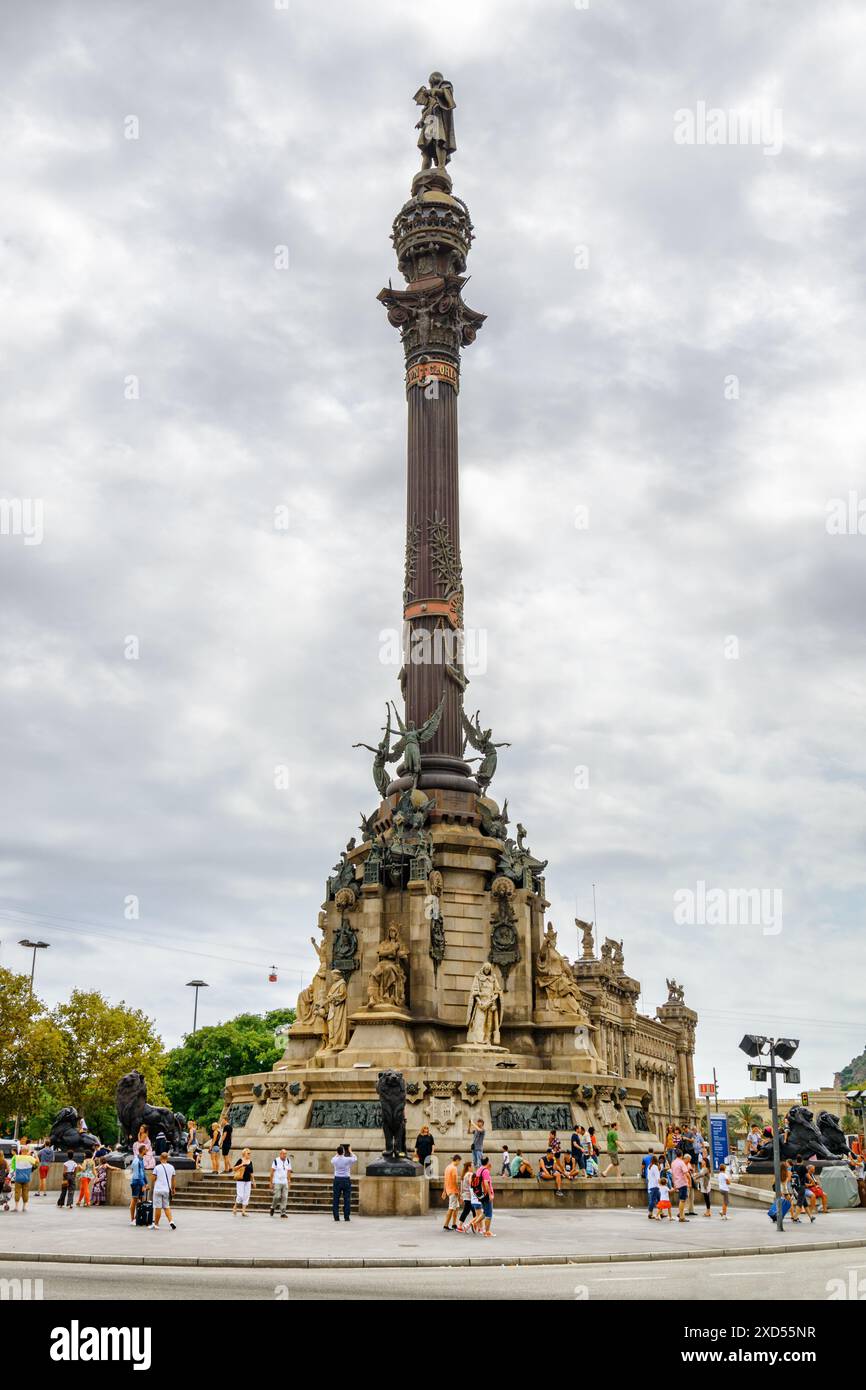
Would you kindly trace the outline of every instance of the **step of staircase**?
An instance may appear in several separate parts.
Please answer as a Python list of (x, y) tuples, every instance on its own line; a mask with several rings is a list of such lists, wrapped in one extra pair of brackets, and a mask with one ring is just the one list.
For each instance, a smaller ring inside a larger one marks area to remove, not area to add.
[[(235, 1198), (234, 1180), (210, 1177), (194, 1178), (191, 1183), (177, 1191), (173, 1203), (178, 1209), (193, 1210), (214, 1210), (231, 1211)], [(332, 1181), (328, 1177), (307, 1176), (295, 1178), (289, 1190), (286, 1210), (293, 1212), (324, 1212), (332, 1209)], [(266, 1213), (271, 1207), (271, 1192), (266, 1183), (252, 1190), (248, 1210)], [(350, 1210), (357, 1214), (359, 1207), (358, 1185), (352, 1184)]]

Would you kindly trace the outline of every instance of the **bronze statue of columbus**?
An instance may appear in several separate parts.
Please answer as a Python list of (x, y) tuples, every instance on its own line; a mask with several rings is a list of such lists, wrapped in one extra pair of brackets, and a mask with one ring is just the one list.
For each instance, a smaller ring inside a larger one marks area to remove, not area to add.
[(419, 129), (418, 146), (422, 153), (422, 170), (428, 170), (434, 165), (443, 171), (456, 147), (453, 114), (455, 104), (452, 85), (438, 72), (432, 72), (428, 80), (428, 85), (420, 87), (413, 99), (422, 109), (421, 118), (414, 128)]

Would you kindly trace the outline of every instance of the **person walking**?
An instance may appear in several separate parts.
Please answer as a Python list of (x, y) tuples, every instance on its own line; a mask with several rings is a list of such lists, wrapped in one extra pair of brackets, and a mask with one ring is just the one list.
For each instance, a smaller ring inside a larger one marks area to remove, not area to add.
[(683, 1160), (686, 1166), (688, 1177), (688, 1191), (687, 1216), (695, 1216), (694, 1195), (697, 1178), (695, 1164), (691, 1155), (688, 1151), (683, 1154)]
[(0, 1149), (0, 1204), (3, 1212), (8, 1212), (10, 1205), (11, 1182), (10, 1175), (10, 1166), (4, 1152)]
[(333, 1219), (339, 1223), (339, 1209), (341, 1200), (342, 1202), (344, 1220), (349, 1223), (351, 1203), (351, 1171), (358, 1157), (352, 1153), (349, 1143), (339, 1145), (336, 1153), (331, 1160), (333, 1171)]
[(470, 1128), (469, 1133), (472, 1138), (471, 1149), (473, 1166), (476, 1170), (479, 1166), (481, 1157), (484, 1151), (485, 1130), (483, 1118), (478, 1117)]
[(480, 1157), (480, 1165), (475, 1175), (475, 1190), (480, 1198), (482, 1215), (482, 1229), (484, 1237), (490, 1237), (492, 1233), (491, 1229), (493, 1213), (494, 1192), (491, 1173), (486, 1155), (482, 1153)]
[(83, 1205), (89, 1207), (91, 1203), (91, 1185), (95, 1174), (94, 1159), (86, 1154), (79, 1168), (79, 1194), (76, 1204), (77, 1208)]
[(460, 1179), (460, 1194), (462, 1201), (462, 1206), (457, 1223), (457, 1231), (464, 1232), (471, 1228), (466, 1224), (472, 1210), (472, 1192), (471, 1181), (474, 1165), (470, 1159), (464, 1163)]
[(47, 1139), (40, 1146), (38, 1151), (39, 1169), (39, 1185), (37, 1196), (47, 1196), (47, 1180), (50, 1170), (50, 1166), (55, 1160), (55, 1152), (53, 1147)]
[(250, 1148), (244, 1148), (240, 1159), (233, 1169), (236, 1185), (236, 1196), (231, 1215), (236, 1215), (239, 1208), (242, 1216), (246, 1217), (252, 1188), (255, 1184), (251, 1152)]
[(659, 1199), (657, 1204), (657, 1208), (659, 1219), (672, 1219), (671, 1191), (668, 1182), (667, 1174), (661, 1173), (659, 1183)]
[(648, 1207), (648, 1218), (658, 1220), (659, 1216), (656, 1210), (660, 1199), (661, 1177), (659, 1165), (654, 1156), (651, 1155), (651, 1160), (646, 1170), (647, 1201)]
[(34, 1170), (38, 1165), (25, 1140), (20, 1147), (18, 1152), (12, 1155), (10, 1164), (13, 1187), (13, 1210), (19, 1211), (18, 1202), (22, 1203), (20, 1209), (22, 1214), (26, 1213), (30, 1190), (30, 1185)]
[(133, 1158), (130, 1170), (131, 1189), (130, 1212), (130, 1225), (136, 1226), (136, 1211), (140, 1200), (148, 1194), (148, 1183), (147, 1172), (145, 1168), (143, 1155), (139, 1152)]
[(273, 1216), (279, 1203), (281, 1219), (287, 1219), (287, 1204), (292, 1175), (292, 1163), (284, 1147), (272, 1162), (270, 1176), (270, 1185), (272, 1193), (272, 1197), (269, 1215)]
[(606, 1177), (612, 1168), (618, 1170), (620, 1163), (618, 1146), (619, 1140), (617, 1122), (612, 1121), (607, 1133), (606, 1142), (608, 1161), (607, 1167), (602, 1171), (601, 1176)]
[(232, 1143), (233, 1128), (232, 1124), (227, 1122), (222, 1128), (220, 1134), (220, 1141), (221, 1151), (223, 1158), (223, 1173), (230, 1173), (232, 1166), (230, 1162), (230, 1158)]
[(460, 1160), (460, 1154), (455, 1154), (444, 1170), (442, 1199), (448, 1201), (443, 1230), (458, 1230), (458, 1215), (460, 1203), (460, 1180), (458, 1167)]
[(671, 1167), (671, 1174), (673, 1189), (676, 1193), (678, 1205), (678, 1222), (686, 1222), (685, 1209), (689, 1191), (689, 1179), (688, 1168), (681, 1152), (677, 1149)]
[(416, 1139), (415, 1150), (416, 1159), (423, 1167), (425, 1176), (430, 1176), (431, 1160), (435, 1145), (428, 1124), (423, 1124)]
[(502, 1152), (501, 1159), (500, 1176), (510, 1176), (511, 1156), (507, 1145), (504, 1145)]
[(177, 1228), (173, 1220), (171, 1205), (171, 1199), (175, 1191), (175, 1170), (168, 1160), (168, 1152), (164, 1152), (159, 1156), (154, 1173), (153, 1193), (154, 1221), (150, 1229), (154, 1230), (158, 1229), (163, 1210), (165, 1211), (168, 1224), (173, 1231)]
[(72, 1208), (75, 1189), (76, 1175), (78, 1171), (78, 1165), (75, 1159), (74, 1151), (70, 1149), (63, 1164), (61, 1186), (57, 1204), (58, 1208), (64, 1206), (68, 1209)]
[(728, 1209), (730, 1185), (730, 1177), (725, 1163), (719, 1164), (718, 1179), (718, 1183), (722, 1201), (722, 1206), (720, 1217), (723, 1221), (728, 1219)]
[(711, 1202), (712, 1170), (706, 1155), (702, 1152), (699, 1162), (697, 1177), (697, 1185), (703, 1197), (706, 1217), (711, 1217)]

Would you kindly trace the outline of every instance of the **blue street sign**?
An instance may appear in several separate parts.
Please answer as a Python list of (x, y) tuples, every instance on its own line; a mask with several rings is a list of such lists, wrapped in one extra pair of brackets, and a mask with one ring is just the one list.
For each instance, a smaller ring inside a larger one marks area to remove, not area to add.
[(726, 1115), (713, 1113), (710, 1117), (710, 1138), (711, 1158), (713, 1171), (718, 1171), (720, 1164), (726, 1160), (730, 1152), (728, 1129), (728, 1119)]

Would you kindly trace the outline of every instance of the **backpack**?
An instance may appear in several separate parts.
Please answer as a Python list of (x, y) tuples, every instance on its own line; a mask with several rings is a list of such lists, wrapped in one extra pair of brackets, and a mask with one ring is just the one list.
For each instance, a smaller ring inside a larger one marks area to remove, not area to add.
[(470, 1185), (474, 1194), (480, 1198), (484, 1195), (483, 1176), (486, 1170), (481, 1167), (473, 1172), (470, 1179)]

